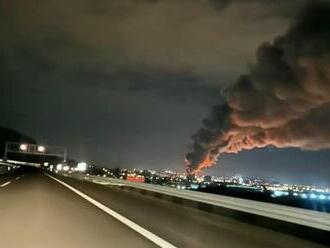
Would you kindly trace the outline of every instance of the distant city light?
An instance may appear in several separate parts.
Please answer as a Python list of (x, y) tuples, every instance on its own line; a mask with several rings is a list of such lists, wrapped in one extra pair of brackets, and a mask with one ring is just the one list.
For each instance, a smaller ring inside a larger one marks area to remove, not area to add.
[(303, 193), (302, 195), (301, 193), (301, 198), (306, 199), (307, 199), (307, 194)]
[(310, 198), (313, 199), (315, 199), (317, 197), (316, 194), (312, 193), (311, 195), (310, 193)]
[(193, 189), (197, 190), (199, 187), (199, 185), (197, 184), (191, 184), (191, 189)]
[(60, 170), (58, 171), (62, 170), (62, 166), (63, 168), (62, 164), (57, 164), (56, 169), (56, 170)]
[(22, 151), (26, 151), (27, 149), (27, 144), (21, 144), (20, 147), (21, 152)]
[(182, 185), (177, 185), (176, 188), (179, 189), (186, 189), (186, 186)]
[(321, 200), (325, 200), (326, 198), (326, 196), (322, 194), (320, 195), (319, 196), (320, 201)]
[(63, 166), (63, 170), (65, 171), (69, 171), (70, 167), (68, 165), (64, 165), (66, 166)]
[(284, 193), (286, 192), (278, 191), (274, 191), (273, 195), (275, 196), (273, 197), (279, 197), (286, 194)]
[(50, 164), (48, 162), (44, 162), (44, 166), (46, 167)]
[(86, 171), (87, 167), (87, 163), (83, 162), (79, 162), (81, 163), (78, 163), (77, 167), (77, 171), (83, 172)]
[(37, 149), (37, 151), (42, 153), (45, 152), (45, 146), (38, 146)]

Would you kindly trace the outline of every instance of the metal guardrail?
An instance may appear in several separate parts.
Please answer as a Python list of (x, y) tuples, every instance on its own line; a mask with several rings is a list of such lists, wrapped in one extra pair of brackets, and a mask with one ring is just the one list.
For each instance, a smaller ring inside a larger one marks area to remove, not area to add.
[(131, 182), (124, 180), (94, 176), (76, 175), (71, 174), (66, 176), (74, 177), (81, 180), (85, 180), (105, 185), (113, 185), (133, 187), (134, 188), (144, 190), (176, 197), (192, 201), (194, 201), (234, 210), (246, 213), (265, 217), (304, 226), (322, 230), (325, 231), (330, 231), (330, 214), (326, 213), (292, 207), (256, 201), (206, 193), (187, 190), (183, 190), (164, 186), (141, 183)]
[(38, 163), (33, 163), (20, 161), (14, 160), (6, 160), (6, 162), (5, 162), (2, 160), (0, 160), (0, 166), (6, 166), (10, 167), (15, 166), (19, 166), (23, 165), (36, 167), (39, 168), (40, 166), (40, 164)]

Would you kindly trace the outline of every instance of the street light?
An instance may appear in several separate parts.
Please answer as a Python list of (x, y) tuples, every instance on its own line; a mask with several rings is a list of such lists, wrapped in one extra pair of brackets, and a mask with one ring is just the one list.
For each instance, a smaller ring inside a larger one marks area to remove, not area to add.
[(20, 147), (21, 152), (22, 151), (26, 151), (27, 149), (27, 145), (25, 144), (21, 144)]
[(45, 152), (45, 146), (38, 146), (37, 149), (37, 151), (42, 153)]

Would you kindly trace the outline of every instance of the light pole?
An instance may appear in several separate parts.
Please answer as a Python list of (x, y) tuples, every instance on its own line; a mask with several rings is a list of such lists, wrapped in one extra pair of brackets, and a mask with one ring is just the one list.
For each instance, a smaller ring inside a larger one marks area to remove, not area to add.
[(5, 149), (4, 159), (6, 162), (7, 158), (8, 146), (8, 142), (6, 142)]

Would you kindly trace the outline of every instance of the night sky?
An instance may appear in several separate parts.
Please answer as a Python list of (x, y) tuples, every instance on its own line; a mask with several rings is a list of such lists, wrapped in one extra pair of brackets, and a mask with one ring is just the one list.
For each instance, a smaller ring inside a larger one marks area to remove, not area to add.
[[(183, 160), (186, 152), (190, 149), (191, 137), (201, 125), (202, 119), (208, 115), (212, 106), (225, 101), (223, 92), (235, 82), (256, 60), (256, 50), (263, 42), (272, 40), (287, 31), (294, 18), (307, 1), (299, 0), (284, 1), (268, 0), (116, 0), (112, 1), (76, 0), (20, 0), (16, 1), (0, 0), (0, 125), (12, 128), (31, 136), (43, 143), (67, 146), (71, 157), (81, 160), (88, 160), (104, 166), (112, 167), (116, 166), (158, 169), (171, 168), (184, 171)], [(205, 172), (217, 175), (232, 174), (253, 175), (279, 179), (285, 181), (330, 184), (330, 152), (326, 150), (318, 151), (301, 151), (295, 148), (263, 148), (220, 156), (217, 166)]]

